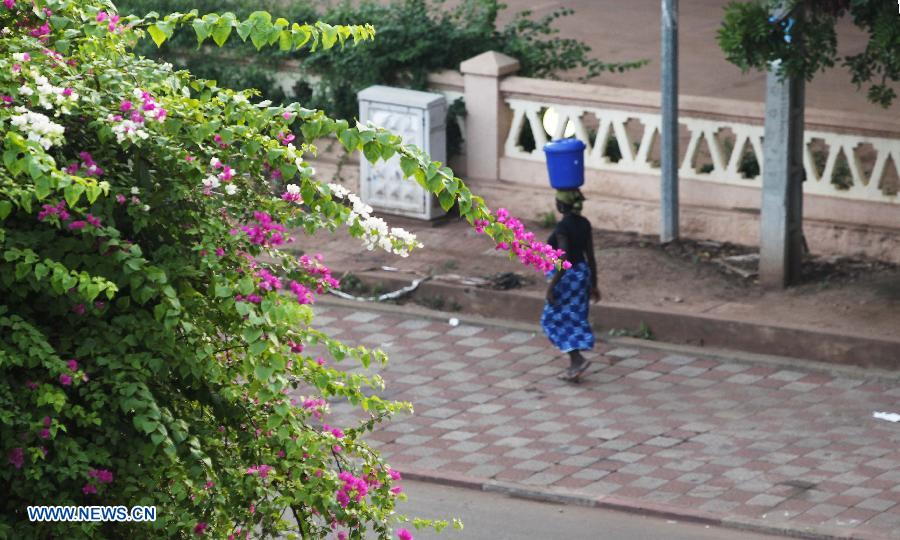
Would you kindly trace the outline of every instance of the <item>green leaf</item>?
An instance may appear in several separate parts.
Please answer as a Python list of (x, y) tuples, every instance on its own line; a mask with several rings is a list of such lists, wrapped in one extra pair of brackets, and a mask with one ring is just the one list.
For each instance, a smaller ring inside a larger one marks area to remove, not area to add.
[(249, 345), (255, 342), (259, 339), (263, 332), (263, 330), (259, 328), (248, 328), (243, 331), (242, 335)]
[(148, 27), (148, 32), (155, 44), (159, 47), (169, 38), (173, 35), (174, 28), (171, 22), (164, 21), (160, 21)]
[(39, 263), (35, 265), (34, 272), (35, 278), (39, 280), (43, 279), (47, 275), (49, 271), (48, 267), (44, 263)]
[(252, 356), (257, 356), (263, 353), (268, 347), (268, 343), (265, 341), (258, 341), (249, 346), (249, 351)]
[(69, 208), (74, 208), (78, 202), (82, 194), (85, 190), (85, 187), (81, 184), (77, 183), (73, 183), (64, 189), (64, 197)]
[(246, 41), (247, 37), (249, 36), (254, 27), (250, 21), (243, 21), (237, 25), (237, 30), (238, 34), (242, 41)]
[(211, 34), (214, 41), (221, 48), (226, 42), (232, 31), (234, 22), (234, 15), (230, 13), (226, 13), (217, 20), (213, 27)]
[(250, 34), (251, 41), (257, 50), (261, 50), (262, 47), (266, 45), (268, 35), (268, 31), (266, 29), (262, 29), (256, 26), (254, 26), (251, 31)]
[(295, 49), (299, 49), (305, 45), (311, 38), (311, 33), (306, 26), (301, 26), (294, 22), (291, 29), (291, 33), (292, 47)]
[(336, 43), (338, 36), (338, 29), (326, 23), (321, 22), (317, 22), (316, 25), (322, 32), (322, 44), (324, 49), (330, 49)]
[(166, 435), (157, 431), (155, 431), (150, 434), (151, 441), (155, 444), (153, 445), (159, 446), (162, 442), (162, 441), (166, 439)]
[(453, 206), (455, 202), (455, 197), (447, 191), (443, 189), (438, 195), (438, 200), (441, 207), (444, 211), (449, 211)]
[(89, 184), (86, 188), (86, 194), (88, 202), (92, 204), (96, 201), (99, 196), (101, 192), (101, 188), (95, 184)]
[(4, 220), (10, 215), (13, 206), (11, 202), (6, 200), (2, 200), (4, 201), (0, 201), (0, 220)]
[(192, 26), (194, 29), (197, 37), (198, 45), (202, 44), (205, 40), (209, 37), (211, 30), (209, 23), (201, 19), (195, 19), (192, 24)]
[(379, 146), (375, 141), (364, 144), (363, 150), (365, 157), (369, 162), (374, 163), (381, 157), (381, 154)]
[(408, 178), (412, 177), (418, 168), (418, 162), (413, 158), (406, 156), (402, 156), (400, 160), (400, 165), (405, 177)]
[(50, 193), (51, 188), (49, 178), (42, 176), (35, 181), (35, 195), (38, 200), (42, 200), (47, 197)]
[(346, 39), (351, 36), (352, 30), (349, 26), (342, 25), (337, 27), (338, 35), (342, 48), (345, 43)]
[(274, 368), (270, 366), (266, 366), (261, 364), (257, 364), (254, 371), (257, 378), (262, 381), (267, 381), (271, 376), (274, 372)]
[(147, 434), (153, 433), (157, 428), (160, 424), (158, 422), (146, 416), (142, 415), (136, 415), (133, 420), (134, 425), (140, 430)]

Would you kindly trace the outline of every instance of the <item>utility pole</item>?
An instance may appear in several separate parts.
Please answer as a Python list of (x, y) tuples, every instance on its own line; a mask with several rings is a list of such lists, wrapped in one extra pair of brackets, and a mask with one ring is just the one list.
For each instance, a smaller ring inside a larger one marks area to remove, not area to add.
[[(803, 200), (802, 184), (805, 174), (803, 166), (805, 80), (801, 77), (788, 76), (784, 78), (778, 74), (780, 60), (770, 64), (766, 84), (766, 109), (764, 131), (764, 157), (761, 211), (759, 280), (764, 287), (781, 288), (796, 282), (800, 274), (804, 246), (802, 230)], [(786, 13), (782, 8), (773, 13), (773, 19), (785, 18)], [(795, 40), (796, 46), (802, 46), (802, 42)], [(788, 35), (786, 40), (795, 38)]]
[(678, 33), (677, 22), (678, 0), (661, 0), (661, 125), (660, 129), (661, 151), (661, 198), (660, 202), (661, 224), (660, 241), (665, 244), (679, 237), (678, 148)]

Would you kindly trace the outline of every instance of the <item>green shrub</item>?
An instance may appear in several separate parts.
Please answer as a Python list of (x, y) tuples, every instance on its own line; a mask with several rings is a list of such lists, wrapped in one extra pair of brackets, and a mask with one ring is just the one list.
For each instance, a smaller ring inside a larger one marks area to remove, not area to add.
[[(451, 9), (440, 0), (395, 0), (388, 3), (365, 0), (361, 2), (342, 1), (323, 9), (318, 2), (266, 0), (265, 7), (256, 8), (257, 2), (206, 0), (126, 0), (120, 3), (123, 13), (143, 14), (152, 11), (185, 11), (197, 6), (201, 10), (234, 10), (240, 17), (251, 9), (272, 9), (289, 13), (293, 20), (320, 20), (333, 24), (346, 24), (350, 21), (366, 21), (376, 28), (379, 37), (337, 56), (320, 51), (299, 58), (303, 71), (319, 79), (301, 81), (295, 88), (295, 98), (309, 107), (319, 108), (338, 118), (351, 119), (358, 115), (357, 92), (376, 83), (424, 90), (428, 74), (443, 69), (456, 69), (462, 61), (489, 50), (496, 50), (517, 58), (522, 64), (520, 75), (551, 78), (569, 70), (579, 69), (589, 78), (607, 71), (621, 71), (640, 66), (645, 62), (607, 63), (591, 57), (591, 48), (578, 40), (559, 37), (553, 25), (559, 18), (571, 15), (573, 10), (561, 9), (535, 20), (529, 11), (518, 13), (513, 20), (498, 29), (497, 19), (504, 6), (496, 0), (464, 0)], [(260, 88), (266, 97), (276, 102), (284, 96), (275, 86), (272, 73), (283, 61), (297, 55), (271, 52), (247, 61), (250, 49), (244, 44), (229, 45), (224, 55), (196, 51), (196, 45), (189, 36), (182, 36), (157, 52), (145, 45), (140, 53), (188, 67), (193, 72), (208, 78), (222, 77), (237, 88)], [(260, 67), (270, 72), (267, 76), (260, 72)]]
[[(387, 360), (382, 352), (342, 344), (311, 327), (313, 299), (337, 284), (319, 258), (279, 250), (294, 229), (305, 235), (342, 226), (369, 245), (403, 255), (418, 245), (414, 237), (369, 215), (370, 210), (343, 187), (318, 183), (304, 158), (318, 138), (333, 137), (374, 161), (399, 154), (404, 172), (436, 194), (444, 209), (456, 204), (462, 216), (520, 258), (542, 270), (559, 263), (559, 254), (529, 243), (517, 222), (499, 210), (496, 217), (449, 171), (386, 131), (349, 125), (293, 103), (282, 107), (252, 102), (254, 93), (233, 91), (131, 53), (134, 42), (148, 35), (159, 44), (192, 28), (199, 41), (249, 40), (257, 48), (277, 45), (286, 50), (326, 49), (374, 37), (371, 26), (296, 25), (257, 11), (246, 16), (189, 13), (120, 19), (103, 0), (34, 0), (6, 0), (0, 10), (0, 145), (0, 456), (0, 538), (185, 538), (193, 535), (320, 538), (336, 528), (356, 539), (368, 532), (385, 539), (407, 518), (395, 514), (397, 476), (364, 441), (365, 433), (409, 404), (385, 401), (372, 391), (384, 387), (381, 378), (337, 369), (332, 364), (347, 359), (367, 366)], [(155, 523), (29, 523), (25, 509), (29, 505), (155, 505)], [(361, 424), (328, 427), (328, 400), (346, 400), (361, 409)], [(312, 345), (328, 352), (321, 360), (308, 353)], [(301, 134), (304, 142), (290, 143), (291, 131)]]

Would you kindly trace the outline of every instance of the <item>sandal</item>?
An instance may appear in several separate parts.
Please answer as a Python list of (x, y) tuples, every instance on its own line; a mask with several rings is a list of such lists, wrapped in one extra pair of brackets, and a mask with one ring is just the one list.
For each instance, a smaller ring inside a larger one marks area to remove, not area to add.
[(577, 380), (588, 368), (592, 362), (589, 360), (585, 359), (585, 361), (572, 372), (572, 376), (573, 380)]
[(578, 380), (591, 364), (590, 360), (585, 359), (583, 363), (576, 368), (569, 368), (561, 374), (556, 377), (562, 380), (574, 382)]

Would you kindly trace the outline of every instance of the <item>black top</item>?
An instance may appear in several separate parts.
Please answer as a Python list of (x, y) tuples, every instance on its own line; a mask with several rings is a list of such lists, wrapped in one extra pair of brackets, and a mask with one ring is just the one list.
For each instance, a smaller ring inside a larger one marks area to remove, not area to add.
[(586, 261), (586, 252), (591, 233), (591, 223), (581, 215), (571, 214), (565, 214), (557, 224), (547, 243), (555, 249), (559, 249), (557, 235), (564, 235), (568, 244), (568, 249), (566, 255), (566, 260), (573, 264), (580, 262)]

